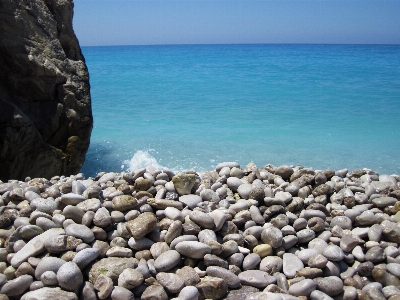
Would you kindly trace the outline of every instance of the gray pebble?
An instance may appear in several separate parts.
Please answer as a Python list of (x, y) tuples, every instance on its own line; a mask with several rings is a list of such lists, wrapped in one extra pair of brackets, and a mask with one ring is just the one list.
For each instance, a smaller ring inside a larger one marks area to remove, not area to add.
[(238, 276), (242, 284), (252, 286), (258, 288), (265, 288), (267, 285), (276, 283), (276, 278), (272, 276), (268, 275), (268, 273), (258, 270), (247, 270), (249, 271), (245, 271), (241, 272)]
[(181, 259), (181, 256), (179, 252), (175, 250), (167, 250), (169, 251), (164, 252), (158, 256), (156, 260), (154, 261), (154, 265), (158, 273), (159, 272), (164, 272), (170, 270), (178, 265)]
[(337, 262), (337, 261), (341, 261), (344, 259), (344, 255), (343, 250), (339, 247), (335, 245), (330, 245), (322, 252), (322, 256), (323, 255), (329, 260)]
[(291, 253), (285, 253), (283, 256), (283, 273), (289, 278), (293, 278), (300, 269), (304, 268), (304, 264), (303, 263), (298, 257)]
[(298, 282), (290, 285), (289, 289), (289, 293), (292, 295), (297, 296), (306, 296), (308, 297), (316, 288), (317, 284), (311, 279), (305, 279)]
[(65, 289), (65, 290), (74, 292), (78, 294), (83, 284), (83, 276), (81, 271), (77, 265), (73, 262), (66, 262), (66, 263), (62, 265), (59, 269), (57, 273), (57, 279), (61, 288)]

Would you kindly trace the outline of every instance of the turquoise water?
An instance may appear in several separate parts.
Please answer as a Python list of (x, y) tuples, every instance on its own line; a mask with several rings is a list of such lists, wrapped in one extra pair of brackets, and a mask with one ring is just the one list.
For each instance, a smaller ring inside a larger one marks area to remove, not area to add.
[(367, 167), (382, 173), (400, 173), (400, 45), (170, 45), (166, 46), (132, 46), (82, 47), (90, 73), (94, 126), (90, 146), (82, 172), (90, 177), (101, 171), (117, 171), (140, 168), (148, 164), (167, 167), (176, 170), (208, 171), (222, 161), (237, 161), (243, 166), (252, 161), (260, 167), (266, 164), (299, 164), (317, 169), (332, 168), (336, 169), (345, 168), (353, 169)]

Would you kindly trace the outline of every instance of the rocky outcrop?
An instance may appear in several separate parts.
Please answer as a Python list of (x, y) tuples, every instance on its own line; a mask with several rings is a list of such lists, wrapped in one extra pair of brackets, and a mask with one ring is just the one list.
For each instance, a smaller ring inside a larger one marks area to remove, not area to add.
[(0, 179), (4, 181), (10, 178), (23, 180), (26, 176), (47, 178), (57, 175), (69, 175), (79, 172), (89, 145), (89, 141), (93, 122), (91, 110), (89, 75), (79, 44), (72, 27), (73, 7), (73, 0), (0, 0)]

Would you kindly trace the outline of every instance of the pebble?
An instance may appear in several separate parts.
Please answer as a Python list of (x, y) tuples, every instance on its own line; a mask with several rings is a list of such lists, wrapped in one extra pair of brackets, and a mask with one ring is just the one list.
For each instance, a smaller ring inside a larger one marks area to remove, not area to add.
[(88, 243), (92, 242), (95, 238), (94, 233), (87, 227), (83, 225), (79, 224), (72, 224), (65, 228), (65, 234), (75, 237), (82, 240), (83, 242)]
[(175, 294), (180, 292), (183, 288), (185, 285), (184, 281), (180, 276), (173, 273), (171, 273), (159, 272), (156, 276), (157, 281), (163, 286), (165, 290), (169, 293)]
[(199, 259), (204, 257), (207, 254), (211, 253), (211, 247), (205, 244), (195, 241), (182, 241), (175, 246), (175, 249), (182, 255), (184, 255), (195, 259)]
[(264, 288), (270, 284), (274, 284), (276, 282), (276, 278), (263, 271), (257, 270), (248, 270), (242, 272), (238, 275), (238, 279), (239, 277), (241, 283), (245, 285), (249, 285), (258, 288)]
[(3, 285), (0, 290), (0, 293), (6, 295), (10, 297), (14, 296), (18, 296), (24, 293), (29, 287), (33, 281), (33, 277), (29, 275), (22, 275), (12, 280), (10, 280)]
[(139, 286), (144, 280), (143, 274), (138, 271), (138, 270), (130, 268), (127, 268), (119, 275), (118, 280), (118, 286), (125, 288), (129, 290), (133, 289)]
[(302, 261), (295, 255), (291, 253), (286, 253), (284, 254), (283, 255), (283, 272), (288, 278), (292, 278), (296, 276), (296, 274), (300, 269), (304, 268), (304, 265)]
[(292, 295), (297, 296), (306, 296), (308, 297), (316, 288), (317, 284), (311, 279), (305, 279), (291, 285), (290, 285), (289, 289), (289, 293)]
[[(16, 298), (38, 297), (42, 299), (144, 299), (265, 299), (357, 299), (381, 299), (399, 296), (400, 274), (399, 242), (400, 238), (399, 211), (397, 188), (399, 177), (378, 175), (372, 171), (363, 170), (315, 171), (310, 168), (267, 165), (259, 169), (252, 163), (243, 169), (235, 162), (220, 165), (219, 170), (203, 173), (190, 172), (176, 174), (151, 167), (126, 173), (103, 173), (94, 179), (85, 180), (81, 174), (68, 177), (60, 176), (47, 181), (41, 178), (25, 182), (12, 182), (1, 194), (1, 202), (9, 205), (0, 211), (0, 273), (0, 287), (4, 288), (19, 278), (30, 278), (26, 288)], [(60, 278), (70, 283), (58, 282)]]
[(318, 289), (326, 294), (330, 296), (335, 296), (339, 294), (343, 291), (343, 281), (338, 277), (334, 276), (330, 276), (328, 277), (322, 278), (320, 277), (313, 280), (317, 283), (317, 285)]
[(328, 260), (333, 261), (342, 261), (344, 258), (344, 254), (343, 250), (339, 247), (335, 245), (329, 245), (322, 253)]
[(143, 237), (154, 229), (157, 223), (157, 219), (155, 215), (153, 213), (149, 212), (145, 212), (141, 214), (136, 218), (127, 222), (126, 223), (126, 227), (129, 232), (132, 236), (133, 238), (138, 239), (142, 238)]
[(241, 282), (238, 276), (233, 273), (227, 269), (216, 266), (208, 266), (206, 270), (208, 276), (217, 277), (218, 277), (224, 280), (227, 284), (229, 288), (231, 288), (235, 289), (239, 287)]
[(160, 254), (154, 262), (154, 265), (158, 273), (159, 272), (166, 272), (166, 271), (170, 270), (178, 265), (181, 259), (181, 256), (179, 252), (175, 250), (169, 250)]
[(44, 241), (45, 243), (46, 239), (54, 236), (65, 234), (64, 229), (58, 228), (54, 228), (46, 231), (38, 235), (33, 238), (19, 251), (15, 254), (11, 260), (11, 264), (13, 267), (17, 267), (25, 261), (27, 261), (29, 257), (33, 257), (39, 254), (45, 250)]
[(80, 290), (83, 285), (83, 276), (81, 271), (75, 262), (67, 262), (64, 264), (58, 269), (57, 274), (57, 279), (59, 284), (61, 288), (65, 289), (65, 290), (74, 292), (78, 294)]

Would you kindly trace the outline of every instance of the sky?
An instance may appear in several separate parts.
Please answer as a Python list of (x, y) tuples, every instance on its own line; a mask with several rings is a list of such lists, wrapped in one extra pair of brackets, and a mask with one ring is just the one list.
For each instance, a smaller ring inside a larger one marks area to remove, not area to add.
[(74, 30), (82, 46), (123, 45), (186, 44), (206, 44), (299, 43), (322, 44), (400, 44), (400, 0), (212, 0), (74, 0)]

